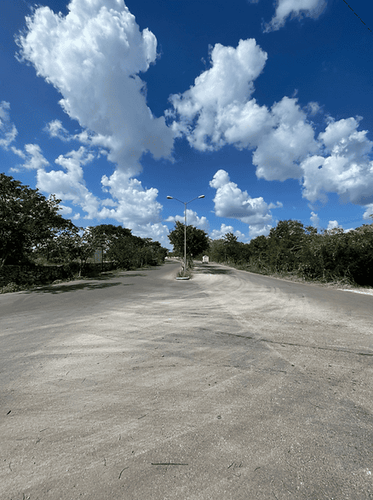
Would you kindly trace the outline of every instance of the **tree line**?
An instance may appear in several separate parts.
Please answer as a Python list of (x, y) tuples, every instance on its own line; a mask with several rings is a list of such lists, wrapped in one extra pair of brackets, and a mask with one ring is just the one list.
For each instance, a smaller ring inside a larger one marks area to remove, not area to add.
[(313, 226), (304, 226), (300, 221), (292, 220), (278, 221), (277, 227), (271, 229), (268, 236), (260, 236), (253, 239), (248, 243), (238, 242), (236, 237), (231, 233), (226, 234), (223, 239), (211, 241), (209, 254), (212, 261), (231, 263), (253, 272), (268, 274), (296, 275), (307, 280), (315, 280), (323, 282), (343, 281), (363, 285), (373, 285), (373, 225), (365, 224), (353, 230), (345, 232), (341, 228), (317, 231)]
[(1, 173), (0, 178), (0, 283), (4, 286), (4, 275), (12, 276), (8, 269), (12, 266), (22, 267), (23, 271), (17, 274), (18, 280), (22, 280), (22, 274), (27, 274), (30, 282), (30, 270), (38, 265), (69, 265), (81, 275), (89, 262), (94, 260), (102, 264), (109, 262), (111, 268), (131, 269), (163, 263), (168, 251), (157, 241), (132, 235), (131, 230), (120, 226), (106, 224), (85, 228), (75, 226), (72, 221), (62, 217), (60, 213), (59, 200), (52, 196), (47, 199), (38, 190), (25, 186), (11, 177)]
[[(248, 243), (239, 242), (234, 234), (228, 233), (221, 239), (209, 240), (208, 235), (202, 230), (187, 226), (187, 247), (188, 259), (201, 258), (203, 254), (208, 255), (211, 261), (219, 263), (227, 263), (249, 271), (264, 274), (291, 275), (308, 280), (314, 280), (324, 282), (344, 281), (361, 285), (373, 285), (373, 225), (365, 224), (353, 230), (345, 232), (341, 228), (319, 231), (311, 225), (306, 227), (298, 220), (284, 220), (278, 222), (277, 226), (271, 229), (268, 236), (259, 236), (253, 239)], [(170, 233), (169, 238), (174, 247), (175, 255), (183, 256), (183, 243), (184, 239), (183, 224), (177, 222), (174, 230)]]
[[(32, 189), (9, 176), (0, 173), (0, 286), (12, 275), (4, 271), (12, 266), (22, 267), (23, 271), (17, 275), (20, 281), (27, 269), (28, 282), (32, 281), (32, 269), (39, 265), (52, 265), (69, 266), (81, 276), (89, 262), (96, 256), (96, 262), (109, 263), (111, 268), (128, 269), (163, 263), (168, 251), (158, 242), (132, 235), (131, 230), (120, 226), (105, 224), (83, 229), (74, 225), (71, 220), (63, 218), (60, 213), (59, 200), (52, 196), (47, 199), (36, 189)], [(265, 274), (295, 275), (308, 280), (316, 280), (325, 282), (344, 281), (361, 285), (373, 285), (373, 224), (366, 224), (345, 233), (341, 228), (319, 231), (312, 226), (305, 226), (298, 220), (283, 220), (271, 229), (268, 236), (258, 236), (247, 243), (239, 242), (234, 234), (228, 233), (221, 239), (211, 240), (205, 231), (191, 226), (186, 227), (188, 261), (208, 255), (211, 261), (231, 264), (250, 271)], [(182, 257), (184, 253), (184, 225), (178, 221), (168, 236), (176, 255)]]

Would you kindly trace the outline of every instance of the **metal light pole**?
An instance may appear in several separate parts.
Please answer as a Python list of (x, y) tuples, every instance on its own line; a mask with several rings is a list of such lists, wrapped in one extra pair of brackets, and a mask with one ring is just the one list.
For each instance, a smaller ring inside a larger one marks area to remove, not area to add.
[(184, 205), (184, 275), (186, 272), (187, 267), (186, 246), (186, 232), (187, 212), (187, 205), (193, 201), (197, 199), (200, 199), (205, 197), (205, 195), (201, 195), (187, 202), (184, 202), (176, 198), (171, 196), (167, 196), (167, 199), (174, 199), (178, 201)]

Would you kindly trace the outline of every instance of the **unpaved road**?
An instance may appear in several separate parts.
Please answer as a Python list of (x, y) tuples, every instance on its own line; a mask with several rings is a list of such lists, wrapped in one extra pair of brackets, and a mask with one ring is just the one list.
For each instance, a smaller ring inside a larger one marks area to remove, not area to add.
[(228, 499), (263, 500), (307, 499), (318, 500), (373, 499), (373, 297), (268, 278), (213, 265), (199, 266), (191, 281), (175, 281), (178, 264), (168, 263), (160, 268), (126, 273), (104, 279), (62, 284), (31, 292), (22, 292), (0, 296), (0, 500), (73, 500), (77, 499), (104, 500)]

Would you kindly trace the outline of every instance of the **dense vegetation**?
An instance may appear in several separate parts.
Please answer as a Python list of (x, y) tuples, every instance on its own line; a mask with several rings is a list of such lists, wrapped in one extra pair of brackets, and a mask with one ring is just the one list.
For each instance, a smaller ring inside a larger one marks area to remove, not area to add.
[[(188, 261), (192, 259), (200, 256), (208, 250), (210, 246), (209, 238), (206, 232), (191, 225), (186, 225), (186, 253)], [(175, 256), (184, 257), (184, 224), (177, 221), (173, 230), (169, 233), (168, 237), (173, 247), (173, 252)]]
[(0, 174), (0, 290), (8, 291), (35, 284), (40, 284), (58, 279), (64, 279), (79, 275), (93, 274), (106, 269), (134, 269), (144, 266), (160, 264), (164, 261), (167, 251), (159, 242), (155, 242), (148, 238), (142, 238), (132, 235), (130, 229), (112, 225), (101, 225), (84, 229), (77, 227), (69, 220), (65, 220), (59, 213), (59, 200), (54, 197), (47, 199), (36, 189), (32, 189), (4, 174)]
[[(53, 281), (115, 268), (130, 269), (159, 264), (164, 261), (167, 251), (157, 242), (132, 235), (130, 229), (106, 224), (84, 229), (77, 227), (69, 220), (65, 220), (59, 213), (59, 201), (54, 196), (47, 199), (37, 190), (32, 189), (4, 174), (0, 174), (0, 290), (12, 283), (10, 289)], [(276, 227), (271, 229), (268, 236), (260, 236), (247, 243), (238, 242), (236, 237), (230, 232), (223, 239), (210, 240), (205, 232), (192, 226), (187, 226), (187, 260), (200, 257), (205, 253), (209, 255), (211, 261), (228, 263), (250, 271), (266, 274), (294, 275), (307, 280), (316, 280), (325, 282), (342, 281), (363, 285), (373, 285), (373, 225), (365, 224), (348, 232), (338, 229), (318, 231), (312, 226), (305, 227), (300, 221), (288, 220), (278, 222)], [(174, 247), (174, 254), (182, 257), (184, 253), (184, 225), (177, 221), (174, 230), (170, 232), (169, 238)]]
[(294, 275), (307, 280), (316, 280), (324, 282), (343, 281), (363, 285), (373, 285), (373, 225), (365, 224), (346, 233), (341, 229), (326, 230), (319, 232), (312, 226), (305, 227), (301, 222), (292, 220), (278, 222), (276, 227), (271, 229), (268, 237), (260, 236), (247, 243), (238, 242), (236, 237), (232, 233), (228, 233), (223, 239), (211, 241), (209, 255), (211, 260), (217, 262), (226, 262), (247, 270), (264, 274)]

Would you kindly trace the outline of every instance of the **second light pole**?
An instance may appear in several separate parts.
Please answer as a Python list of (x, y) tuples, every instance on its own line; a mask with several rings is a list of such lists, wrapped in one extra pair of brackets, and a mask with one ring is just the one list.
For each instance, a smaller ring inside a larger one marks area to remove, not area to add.
[(196, 197), (191, 200), (187, 202), (184, 202), (176, 198), (171, 196), (167, 196), (167, 199), (175, 199), (175, 200), (180, 202), (180, 203), (184, 204), (184, 275), (185, 275), (187, 268), (187, 259), (186, 246), (186, 242), (187, 212), (187, 205), (193, 201), (197, 199), (200, 199), (205, 197), (205, 195), (201, 195), (197, 197)]

